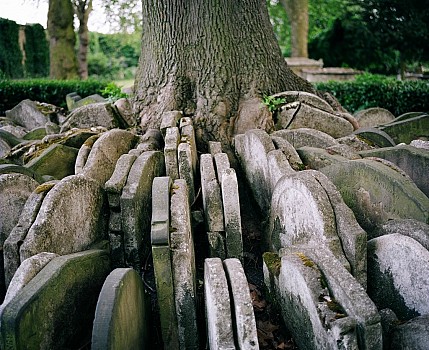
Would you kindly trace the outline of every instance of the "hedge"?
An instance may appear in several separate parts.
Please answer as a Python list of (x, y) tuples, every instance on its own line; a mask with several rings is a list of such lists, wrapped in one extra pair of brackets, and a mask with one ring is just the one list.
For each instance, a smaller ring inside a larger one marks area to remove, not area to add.
[(419, 80), (413, 81), (409, 80), (401, 81), (388, 77), (368, 74), (364, 74), (357, 77), (355, 81), (343, 82), (333, 81), (314, 84), (316, 89), (329, 92), (337, 98), (343, 107), (352, 113), (364, 109), (372, 107), (379, 107), (387, 109), (396, 116), (400, 115), (407, 112), (429, 112), (429, 80)]
[(25, 43), (24, 47), (26, 59), (25, 60), (25, 77), (30, 78), (46, 77), (49, 76), (49, 45), (44, 28), (39, 24), (25, 25)]
[(66, 108), (66, 102), (65, 98), (68, 93), (74, 92), (83, 97), (96, 93), (100, 94), (101, 90), (105, 89), (109, 81), (95, 80), (85, 80), (87, 81), (73, 80), (63, 81), (57, 80), (35, 79), (29, 80), (0, 80), (0, 116), (5, 114), (5, 110), (9, 110), (25, 99), (49, 103), (61, 107)]
[(22, 54), (19, 45), (19, 30), (20, 26), (15, 22), (7, 19), (0, 18), (0, 77), (17, 78), (22, 78), (24, 74), (22, 63)]

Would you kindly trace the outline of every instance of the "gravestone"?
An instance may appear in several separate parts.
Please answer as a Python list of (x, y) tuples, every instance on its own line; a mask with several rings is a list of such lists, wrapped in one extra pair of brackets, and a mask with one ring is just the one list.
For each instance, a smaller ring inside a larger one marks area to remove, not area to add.
[(377, 127), (391, 136), (393, 140), (397, 143), (404, 143), (409, 144), (413, 140), (421, 138), (427, 139), (429, 136), (429, 114), (422, 114), (422, 115), (407, 119), (399, 121), (394, 121), (391, 123)]
[(384, 108), (377, 107), (368, 108), (357, 112), (354, 115), (360, 126), (361, 127), (373, 127), (382, 124), (388, 123), (394, 121), (395, 117), (390, 111)]
[(194, 176), (193, 163), (193, 158), (194, 156), (192, 152), (192, 148), (190, 144), (186, 142), (181, 142), (178, 146), (178, 161), (179, 177), (185, 180), (186, 182), (189, 195), (189, 199), (190, 205), (194, 202), (195, 198)]
[(390, 337), (391, 350), (396, 349), (402, 349), (425, 350), (429, 348), (429, 315), (422, 316), (416, 317), (404, 323), (397, 325), (393, 330)]
[(357, 137), (373, 147), (381, 147), (379, 148), (395, 146), (396, 144), (393, 138), (388, 134), (382, 130), (377, 128), (369, 127), (363, 127), (354, 131), (354, 133)]
[(38, 108), (36, 102), (27, 99), (22, 101), (12, 109), (6, 112), (6, 117), (10, 119), (15, 123), (26, 128), (27, 130), (31, 130), (38, 127), (44, 127), (49, 118), (42, 113)]
[(331, 136), (321, 131), (313, 129), (305, 128), (298, 128), (300, 129), (282, 130), (276, 131), (270, 135), (273, 137), (277, 137), (285, 139), (287, 141), (296, 149), (306, 146), (321, 148), (327, 148), (336, 145), (337, 141)]
[(178, 127), (170, 127), (165, 129), (165, 143), (164, 152), (166, 171), (166, 175), (171, 177), (173, 181), (179, 178), (178, 159), (178, 145), (180, 141), (180, 135)]

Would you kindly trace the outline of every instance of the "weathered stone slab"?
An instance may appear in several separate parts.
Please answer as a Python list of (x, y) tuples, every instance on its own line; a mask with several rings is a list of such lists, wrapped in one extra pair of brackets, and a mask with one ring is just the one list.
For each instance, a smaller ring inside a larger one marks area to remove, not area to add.
[(42, 113), (37, 107), (37, 103), (28, 99), (22, 101), (12, 109), (6, 112), (6, 117), (10, 119), (15, 123), (24, 127), (28, 130), (34, 129), (38, 127), (43, 127), (50, 119)]
[(412, 140), (424, 137), (427, 138), (429, 137), (429, 114), (424, 114), (419, 116), (397, 122), (394, 122), (377, 127), (391, 136), (393, 140), (397, 143), (404, 143), (409, 144)]
[(41, 140), (47, 135), (46, 128), (45, 126), (42, 126), (32, 129), (22, 137), (25, 140)]
[(305, 128), (298, 128), (300, 129), (282, 130), (276, 131), (270, 135), (273, 137), (278, 137), (283, 138), (289, 142), (296, 149), (306, 146), (321, 148), (326, 148), (337, 144), (337, 141), (331, 136), (321, 131), (313, 129)]
[(171, 179), (168, 177), (157, 177), (153, 179), (152, 192), (152, 214), (151, 231), (152, 253), (155, 278), (160, 318), (161, 332), (164, 345), (166, 348), (179, 349), (178, 325), (176, 311), (176, 305), (174, 291), (172, 263), (170, 249), (170, 197)]
[(208, 232), (210, 231), (206, 232), (208, 240), (209, 248), (209, 257), (214, 258), (216, 257), (222, 259), (222, 260), (226, 259), (225, 233), (226, 232)]
[(173, 269), (173, 279), (175, 302), (175, 308), (177, 317), (178, 331), (178, 337), (180, 349), (199, 349), (198, 340), (197, 310), (196, 305), (196, 273), (194, 244), (192, 232), (190, 210), (186, 182), (182, 178), (174, 181), (172, 188), (172, 192), (170, 202), (170, 215), (171, 219), (170, 226), (171, 227), (170, 238), (171, 260)]
[(95, 180), (102, 186), (104, 186), (105, 182), (111, 177), (116, 165), (117, 161), (121, 155), (127, 153), (135, 144), (137, 140), (136, 136), (130, 132), (118, 129), (113, 129), (101, 135), (94, 144), (83, 169), (82, 174)]
[(291, 143), (290, 143), (285, 139), (284, 138), (272, 135), (271, 138), (275, 147), (277, 150), (281, 150), (285, 155), (289, 163), (293, 170), (300, 171), (298, 170), (303, 170), (305, 167), (300, 157), (295, 149)]
[(414, 317), (422, 315), (429, 314), (429, 280), (427, 272), (429, 268), (429, 251), (412, 238), (398, 234), (392, 234), (374, 238), (368, 242), (368, 294), (375, 303), (379, 309), (390, 308), (397, 315), (400, 320), (408, 320)]
[(196, 176), (197, 170), (197, 166), (198, 158), (196, 141), (194, 128), (192, 123), (192, 119), (188, 117), (184, 117), (180, 119), (180, 123), (181, 143), (185, 142), (189, 144), (191, 149), (192, 168), (193, 170), (194, 176)]
[(182, 117), (183, 117), (183, 113), (180, 111), (169, 111), (162, 114), (161, 121), (160, 129), (165, 138), (167, 128), (176, 127), (178, 127), (179, 122)]
[(145, 292), (143, 283), (138, 273), (134, 270), (130, 268), (119, 268), (112, 271), (107, 277), (99, 294), (92, 331), (91, 349), (95, 350), (118, 349), (144, 349), (149, 343), (150, 301), (148, 296)]
[(114, 106), (123, 119), (127, 124), (130, 127), (136, 125), (136, 119), (132, 109), (132, 106), (129, 99), (127, 98), (121, 98), (114, 102)]
[(273, 298), (277, 298), (283, 319), (299, 348), (308, 350), (331, 349), (358, 349), (358, 344), (356, 331), (357, 323), (355, 318), (347, 314), (340, 304), (334, 302), (334, 298), (324, 282), (323, 273), (316, 264), (302, 254), (283, 251), (281, 257), (274, 253), (265, 253), (263, 266), (265, 283)]
[(243, 135), (238, 135), (234, 138), (235, 142), (235, 148), (240, 160), (242, 167), (246, 173), (246, 178), (253, 193), (253, 195), (264, 214), (268, 212), (271, 197), (273, 189), (270, 188), (267, 153), (275, 149), (272, 141), (269, 135), (265, 132), (261, 130), (249, 130)]
[(83, 98), (75, 92), (72, 92), (66, 95), (66, 100), (67, 108), (69, 111), (72, 110), (75, 103), (76, 102), (81, 99)]
[(221, 143), (217, 141), (209, 141), (209, 146), (208, 144), (209, 149), (209, 153), (213, 156), (218, 153), (222, 153), (222, 150)]
[(248, 284), (243, 268), (239, 260), (234, 258), (225, 260), (223, 262), (227, 278), (231, 291), (231, 295), (235, 324), (235, 338), (239, 349), (259, 349), (258, 339), (255, 316), (254, 314), (252, 301), (250, 296)]
[(420, 112), (407, 112), (403, 114), (402, 114), (395, 118), (394, 122), (396, 122), (413, 118), (419, 116), (427, 114), (428, 113)]
[(274, 189), (278, 181), (282, 176), (293, 173), (295, 172), (290, 165), (285, 154), (280, 150), (273, 150), (268, 153), (267, 156), (269, 174), (270, 186), (273, 190)]
[(0, 164), (0, 176), (6, 174), (21, 174), (29, 177), (35, 180), (39, 183), (43, 183), (44, 181), (43, 177), (36, 173), (32, 170), (22, 166), (14, 164)]
[(416, 148), (427, 150), (429, 150), (429, 141), (427, 140), (423, 140), (417, 139), (419, 140), (413, 140), (410, 142), (410, 146), (412, 146)]
[(402, 349), (425, 350), (429, 348), (429, 315), (425, 315), (423, 316), (415, 317), (407, 322), (397, 325), (393, 330), (390, 337), (390, 349)]
[(90, 250), (83, 252), (55, 258), (44, 267), (11, 301), (5, 308), (1, 317), (1, 328), (2, 348), (9, 349), (35, 348), (40, 349), (63, 349), (80, 348), (85, 345), (90, 338), (92, 326), (97, 299), (103, 283), (110, 270), (108, 252), (99, 250)]
[(155, 177), (164, 175), (165, 171), (164, 160), (164, 155), (159, 151), (149, 151), (141, 154), (134, 162), (128, 175), (127, 183), (123, 189), (120, 201), (122, 224), (124, 235), (125, 254), (127, 266), (133, 266), (138, 272), (141, 265), (141, 260), (144, 255), (150, 251), (150, 228), (152, 192), (152, 182)]
[(356, 152), (373, 149), (372, 148), (374, 147), (371, 146), (361, 138), (359, 137), (355, 134), (351, 134), (341, 138), (337, 138), (336, 141), (340, 144), (346, 145), (353, 149)]
[(334, 114), (318, 108), (310, 106), (304, 103), (296, 102), (292, 102), (280, 108), (277, 118), (276, 128), (277, 130), (307, 128), (318, 130), (323, 132), (335, 138), (342, 137), (352, 133), (353, 131), (353, 125), (347, 120)]
[(180, 135), (178, 127), (170, 127), (165, 129), (165, 144), (164, 151), (166, 171), (166, 175), (171, 177), (173, 181), (179, 178), (178, 161), (178, 147), (180, 140)]
[(373, 127), (382, 124), (388, 123), (393, 121), (396, 117), (388, 110), (383, 108), (377, 107), (369, 108), (357, 112), (353, 115), (358, 122), (360, 127)]
[(393, 138), (390, 137), (387, 133), (382, 130), (376, 128), (370, 127), (362, 127), (353, 132), (356, 135), (362, 140), (363, 140), (367, 143), (372, 146), (379, 147), (388, 147), (395, 146), (396, 144)]
[(326, 101), (314, 94), (309, 93), (301, 91), (286, 91), (271, 95), (275, 98), (281, 98), (285, 99), (285, 104), (294, 102), (298, 102), (303, 103), (309, 106), (313, 107), (329, 112), (334, 113), (333, 109)]
[(77, 157), (76, 156), (75, 169), (75, 174), (79, 174), (83, 172), (84, 167), (87, 161), (89, 155), (94, 144), (101, 135), (97, 134), (98, 135), (93, 135), (87, 138), (84, 143), (80, 146)]
[(7, 142), (0, 138), (0, 158), (3, 158), (10, 152), (11, 148), (11, 147)]
[(277, 251), (281, 248), (288, 247), (298, 244), (305, 244), (315, 242), (322, 247), (324, 246), (331, 250), (334, 255), (341, 263), (345, 267), (350, 271), (350, 265), (345, 256), (338, 236), (336, 219), (334, 211), (328, 195), (323, 187), (318, 180), (316, 171), (307, 170), (282, 177), (278, 182), (274, 191), (271, 202), (271, 208), (269, 218), (269, 223), (265, 239), (270, 250)]
[(428, 179), (429, 169), (429, 152), (426, 150), (417, 148), (407, 145), (400, 145), (393, 147), (387, 147), (380, 149), (376, 149), (369, 151), (360, 152), (360, 155), (364, 157), (377, 157), (385, 159), (395, 164), (411, 177), (413, 181), (425, 195), (429, 197), (429, 183)]
[(74, 102), (71, 109), (68, 110), (74, 110), (77, 108), (91, 104), (96, 103), (101, 103), (106, 102), (106, 99), (101, 96), (102, 95), (97, 94), (94, 94), (87, 96), (74, 101)]
[(137, 146), (137, 150), (141, 152), (151, 151), (156, 150), (162, 150), (164, 147), (164, 143), (163, 136), (160, 131), (161, 130), (155, 129), (148, 129), (140, 138), (140, 142)]
[(224, 170), (221, 177), (222, 178), (221, 185), (222, 200), (224, 213), (226, 252), (227, 258), (235, 258), (242, 259), (243, 255), (243, 244), (241, 222), (240, 203), (239, 198), (237, 177), (234, 169), (230, 168)]
[(6, 118), (1, 118), (0, 121), (0, 133), (4, 139), (5, 135), (4, 132), (14, 136), (17, 139), (11, 139), (10, 136), (6, 136), (6, 137), (8, 144), (15, 146), (16, 145), (22, 142), (22, 141), (18, 142), (16, 141), (22, 140), (22, 138), (27, 132), (27, 131), (24, 127), (13, 124), (13, 122)]
[(228, 156), (226, 153), (218, 153), (213, 156), (214, 160), (217, 178), (220, 184), (222, 181), (222, 177), (223, 171), (230, 168), (230, 164)]
[(424, 222), (428, 222), (429, 216), (429, 199), (417, 187), (410, 179), (405, 177), (390, 167), (374, 160), (362, 159), (339, 163), (320, 169), (335, 185), (341, 194), (345, 202), (353, 211), (359, 224), (367, 231), (371, 231), (391, 219), (410, 218)]
[(297, 150), (298, 153), (303, 162), (304, 165), (314, 170), (319, 170), (327, 166), (335, 164), (341, 162), (345, 162), (349, 160), (343, 156), (336, 154), (331, 154), (325, 149), (306, 146), (298, 149)]
[(220, 232), (224, 231), (224, 218), (220, 186), (217, 180), (213, 163), (212, 155), (208, 154), (202, 154), (200, 158), (201, 188), (206, 228), (207, 232)]
[(49, 175), (59, 180), (67, 176), (74, 174), (75, 168), (75, 163), (78, 152), (78, 149), (58, 144), (52, 144), (37, 157), (28, 162), (25, 166), (42, 175)]
[(73, 175), (63, 179), (50, 190), (43, 201), (38, 214), (25, 239), (20, 249), (20, 260), (22, 261), (41, 252), (50, 252), (62, 255), (70, 254), (88, 249), (94, 243), (104, 238), (105, 217), (101, 214), (104, 201), (103, 189), (94, 180), (78, 175)]
[(185, 180), (188, 188), (189, 198), (190, 204), (192, 204), (195, 198), (194, 177), (192, 148), (190, 144), (186, 142), (183, 142), (178, 145), (178, 159), (179, 177)]
[(204, 264), (204, 289), (208, 342), (210, 349), (221, 349), (230, 350), (235, 349), (230, 299), (227, 280), (223, 267), (221, 259), (217, 258), (207, 258)]
[(13, 276), (21, 263), (19, 255), (19, 249), (36, 217), (39, 211), (41, 205), (48, 191), (55, 185), (56, 181), (55, 182), (47, 183), (41, 185), (36, 188), (27, 199), (19, 217), (17, 224), (12, 230), (3, 245), (4, 253), (5, 279), (6, 286), (8, 286)]

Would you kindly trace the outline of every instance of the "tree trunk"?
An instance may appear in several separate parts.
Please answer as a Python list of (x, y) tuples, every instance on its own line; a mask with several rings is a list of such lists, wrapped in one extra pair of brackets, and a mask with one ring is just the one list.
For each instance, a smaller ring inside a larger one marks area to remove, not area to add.
[(73, 18), (74, 16), (72, 4), (70, 0), (49, 0), (48, 21), (48, 29), (50, 48), (50, 77), (54, 79), (70, 79), (77, 78), (77, 68), (75, 50), (75, 44), (76, 40), (73, 25)]
[(303, 57), (308, 58), (308, 0), (280, 0), (288, 16), (291, 26), (291, 57)]
[(287, 66), (275, 38), (269, 19), (265, 0), (167, 0), (163, 1), (143, 0), (143, 30), (141, 55), (135, 85), (135, 97), (134, 108), (139, 117), (143, 131), (149, 128), (158, 128), (160, 124), (160, 117), (164, 111), (179, 110), (193, 117), (199, 147), (204, 147), (209, 140), (219, 140), (225, 145), (229, 144), (233, 135), (252, 128), (261, 128), (269, 131), (273, 126), (271, 114), (261, 107), (261, 96), (288, 90), (298, 90), (314, 92), (312, 85), (294, 74)]
[(88, 21), (90, 13), (92, 10), (92, 0), (74, 0), (74, 9), (79, 21), (78, 38), (79, 36), (79, 45), (77, 57), (78, 63), (78, 69), (79, 77), (83, 80), (88, 79), (88, 63), (87, 59), (89, 43), (89, 38)]

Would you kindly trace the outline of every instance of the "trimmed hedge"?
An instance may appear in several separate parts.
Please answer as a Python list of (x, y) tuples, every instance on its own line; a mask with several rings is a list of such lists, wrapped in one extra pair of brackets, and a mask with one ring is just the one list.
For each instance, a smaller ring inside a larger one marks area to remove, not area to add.
[(44, 28), (39, 24), (32, 24), (24, 26), (25, 34), (25, 43), (24, 47), (26, 59), (25, 62), (25, 75), (27, 78), (32, 77), (32, 78), (45, 77), (49, 76), (49, 45)]
[(0, 80), (0, 116), (5, 114), (5, 111), (11, 109), (25, 99), (49, 103), (61, 107), (66, 108), (66, 94), (74, 92), (83, 97), (93, 94), (99, 93), (108, 86), (108, 81), (90, 80), (83, 81), (77, 80), (70, 80), (66, 81), (58, 80), (33, 79), (29, 80)]
[(332, 81), (314, 84), (316, 89), (329, 92), (338, 99), (342, 106), (352, 113), (364, 109), (372, 107), (379, 107), (387, 109), (396, 116), (400, 115), (407, 112), (429, 112), (429, 80), (405, 81), (401, 81), (384, 76), (364, 74), (357, 77), (355, 81), (343, 82)]
[(19, 30), (20, 26), (15, 22), (7, 19), (0, 18), (0, 77), (15, 78), (22, 78), (24, 74), (22, 63), (22, 54), (19, 45)]

